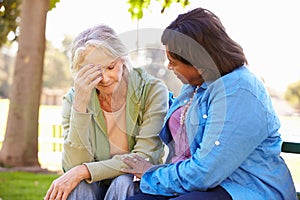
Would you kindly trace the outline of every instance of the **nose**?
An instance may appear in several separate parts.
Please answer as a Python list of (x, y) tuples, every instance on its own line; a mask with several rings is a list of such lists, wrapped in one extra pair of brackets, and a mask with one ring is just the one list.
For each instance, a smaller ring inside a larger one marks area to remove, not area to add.
[(102, 73), (102, 78), (101, 82), (104, 83), (108, 81), (109, 80), (109, 76), (108, 75), (105, 71), (104, 69)]

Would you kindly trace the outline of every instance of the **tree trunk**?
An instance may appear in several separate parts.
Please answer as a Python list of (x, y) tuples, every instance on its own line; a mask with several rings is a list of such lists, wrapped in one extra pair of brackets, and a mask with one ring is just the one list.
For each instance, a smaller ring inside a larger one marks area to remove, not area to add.
[(40, 99), (42, 84), (43, 67), (45, 47), (45, 40), (46, 18), (49, 8), (50, 0), (22, 0), (21, 7), (21, 19), (20, 26), (19, 47), (15, 64), (14, 79), (10, 95), (10, 104), (7, 124), (5, 137), (2, 148), (0, 152), (0, 164), (7, 167), (20, 166), (40, 166), (38, 159), (38, 122)]

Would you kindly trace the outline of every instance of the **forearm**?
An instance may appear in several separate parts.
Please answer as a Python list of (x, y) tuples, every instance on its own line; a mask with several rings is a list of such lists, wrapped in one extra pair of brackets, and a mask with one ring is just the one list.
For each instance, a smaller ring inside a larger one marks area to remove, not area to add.
[[(128, 156), (132, 156), (135, 154), (133, 153), (128, 153), (130, 154), (116, 155), (110, 159), (96, 162), (90, 162), (84, 163), (88, 169), (91, 177), (89, 181), (88, 179), (87, 182), (91, 183), (92, 182), (99, 181), (111, 178), (113, 178), (122, 174), (125, 174), (120, 169), (127, 168), (129, 167), (123, 162), (123, 158)], [(138, 154), (141, 156), (145, 157), (145, 155)]]
[(77, 176), (80, 181), (83, 180), (89, 180), (91, 177), (90, 173), (87, 167), (87, 165), (86, 167), (83, 163), (82, 165), (79, 165), (74, 168), (73, 169), (77, 175)]
[(110, 159), (102, 161), (94, 162), (88, 162), (83, 164), (88, 168), (91, 178), (90, 176), (90, 180), (88, 180), (88, 182), (92, 182), (99, 181), (111, 178), (113, 178), (122, 174), (121, 169), (127, 167), (124, 163), (123, 164), (122, 157), (125, 155), (116, 155)]
[(91, 116), (87, 113), (85, 114), (79, 113), (72, 109), (70, 119), (70, 124), (67, 130), (65, 130), (65, 138), (63, 146), (62, 161), (63, 166), (64, 170), (68, 170), (73, 167), (81, 164), (85, 162), (89, 162), (93, 161), (93, 155), (90, 143), (88, 137), (88, 130)]

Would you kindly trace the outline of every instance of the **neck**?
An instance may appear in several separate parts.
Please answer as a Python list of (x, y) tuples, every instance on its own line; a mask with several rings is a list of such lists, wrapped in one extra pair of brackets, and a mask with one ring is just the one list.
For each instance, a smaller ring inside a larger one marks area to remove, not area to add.
[(123, 83), (111, 94), (103, 94), (100, 92), (99, 91), (98, 98), (102, 109), (103, 109), (108, 112), (113, 112), (118, 110), (126, 103), (127, 85), (128, 84)]

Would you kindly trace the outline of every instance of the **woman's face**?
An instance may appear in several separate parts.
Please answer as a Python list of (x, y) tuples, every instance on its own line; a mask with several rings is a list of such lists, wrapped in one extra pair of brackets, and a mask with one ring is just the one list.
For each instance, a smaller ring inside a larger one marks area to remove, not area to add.
[(122, 59), (117, 58), (117, 59), (106, 54), (102, 51), (94, 47), (87, 47), (85, 54), (86, 55), (85, 59), (82, 63), (83, 66), (89, 64), (95, 65), (95, 67), (100, 65), (102, 69), (102, 71), (103, 79), (97, 84), (96, 89), (97, 89), (103, 94), (109, 95), (113, 93), (118, 87), (121, 82), (123, 73), (123, 63)]
[(199, 71), (194, 67), (190, 65), (188, 65), (172, 57), (171, 56), (167, 49), (166, 53), (168, 61), (169, 59), (168, 68), (170, 70), (172, 70), (177, 77), (179, 79), (185, 84), (197, 85), (201, 85), (204, 82), (202, 77), (201, 76)]

